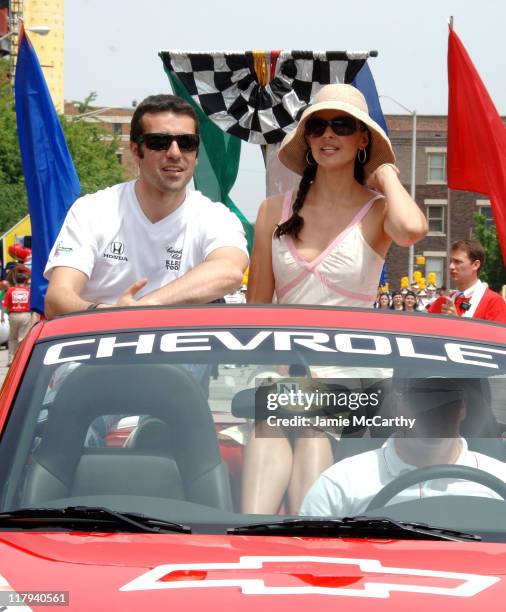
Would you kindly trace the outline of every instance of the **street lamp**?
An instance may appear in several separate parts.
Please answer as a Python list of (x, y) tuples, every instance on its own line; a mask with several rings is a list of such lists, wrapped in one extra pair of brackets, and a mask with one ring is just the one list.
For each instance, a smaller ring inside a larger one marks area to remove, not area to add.
[(102, 107), (104, 108), (100, 108), (96, 109), (83, 113), (75, 115), (70, 115), (69, 118), (72, 121), (79, 121), (84, 118), (85, 119), (89, 117), (93, 117), (97, 115), (99, 115), (109, 110), (116, 108), (117, 107)]
[[(416, 110), (410, 109), (392, 97), (387, 95), (379, 95), (380, 98), (385, 98), (390, 100), (412, 115), (412, 143), (411, 166), (411, 179), (410, 194), (412, 199), (415, 200), (416, 190), (416, 150), (417, 128), (417, 115)], [(408, 264), (408, 276), (410, 284), (413, 280), (414, 268), (414, 246), (412, 243), (409, 247)]]
[[(47, 26), (35, 26), (31, 27), (26, 28), (29, 32), (37, 34), (44, 36), (48, 34), (51, 30), (51, 28)], [(5, 34), (0, 37), (0, 42), (5, 39), (18, 34), (17, 30), (11, 30)]]
[(51, 28), (47, 26), (35, 26), (31, 27), (26, 28), (29, 32), (37, 34), (42, 36), (46, 36), (51, 30)]
[[(13, 18), (11, 21), (11, 30), (0, 37), (0, 42), (5, 39), (12, 38), (12, 41), (10, 41), (7, 53), (10, 57), (10, 68), (11, 82), (14, 83), (14, 77), (17, 58), (17, 48), (19, 37), (19, 30), (22, 20), (18, 18)], [(41, 36), (45, 36), (51, 32), (51, 28), (48, 26), (44, 26), (25, 26), (25, 30), (31, 33)], [(47, 66), (41, 65), (41, 67), (53, 67), (51, 66)]]

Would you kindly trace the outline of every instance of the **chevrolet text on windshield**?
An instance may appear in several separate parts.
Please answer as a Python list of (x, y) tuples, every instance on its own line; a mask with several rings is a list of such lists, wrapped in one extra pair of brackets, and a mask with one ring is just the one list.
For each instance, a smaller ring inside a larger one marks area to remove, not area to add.
[(303, 350), (315, 353), (339, 353), (384, 356), (390, 355), (412, 359), (447, 362), (498, 369), (505, 363), (506, 350), (471, 343), (453, 342), (436, 338), (431, 339), (434, 348), (431, 353), (424, 352), (417, 346), (424, 338), (397, 336), (390, 337), (374, 334), (293, 331), (257, 331), (244, 343), (235, 332), (210, 330), (211, 331), (153, 333), (137, 334), (127, 341), (123, 341), (116, 336), (102, 336), (59, 342), (48, 348), (43, 361), (44, 365), (51, 365), (73, 361), (108, 358), (125, 349), (139, 355), (162, 353), (197, 352), (217, 350), (242, 351), (254, 351), (260, 348), (277, 352), (297, 350)]

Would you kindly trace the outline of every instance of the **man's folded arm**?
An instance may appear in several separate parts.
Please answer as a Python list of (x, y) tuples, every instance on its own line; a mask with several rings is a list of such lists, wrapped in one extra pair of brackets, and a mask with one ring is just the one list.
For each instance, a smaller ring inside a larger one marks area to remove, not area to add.
[(61, 266), (62, 267), (55, 267), (52, 271), (45, 299), (45, 313), (46, 317), (50, 318), (58, 315), (80, 310), (84, 310), (89, 307), (90, 302), (82, 299), (80, 295), (88, 279), (87, 275), (80, 270), (74, 268)]
[(192, 303), (208, 303), (220, 298), (241, 286), (243, 275), (248, 263), (248, 258), (245, 252), (237, 247), (220, 247), (211, 252), (204, 261), (179, 278), (148, 294), (136, 301), (136, 305), (152, 305)]

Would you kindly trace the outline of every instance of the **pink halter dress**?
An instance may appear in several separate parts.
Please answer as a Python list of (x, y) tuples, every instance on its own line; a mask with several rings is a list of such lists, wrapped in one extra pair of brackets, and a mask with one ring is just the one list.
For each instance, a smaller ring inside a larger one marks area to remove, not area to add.
[[(275, 292), (278, 303), (303, 304), (355, 307), (373, 307), (383, 265), (385, 260), (371, 248), (364, 238), (359, 225), (374, 203), (383, 196), (376, 193), (361, 209), (347, 226), (320, 255), (310, 262), (305, 261), (299, 254), (292, 236), (284, 235), (279, 239), (273, 236), (272, 243), (272, 258), (275, 283)], [(286, 221), (291, 214), (292, 192), (288, 192), (284, 198), (281, 222)]]

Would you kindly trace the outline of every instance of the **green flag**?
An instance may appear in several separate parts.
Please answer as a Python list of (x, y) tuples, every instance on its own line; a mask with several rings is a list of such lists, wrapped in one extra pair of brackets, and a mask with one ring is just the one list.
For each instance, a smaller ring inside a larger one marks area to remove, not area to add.
[(241, 143), (240, 139), (223, 131), (211, 121), (198, 105), (194, 101), (178, 78), (164, 67), (170, 81), (174, 94), (182, 98), (192, 106), (197, 114), (199, 122), (201, 140), (202, 146), (199, 151), (199, 162), (195, 168), (194, 177), (195, 187), (213, 201), (225, 204), (240, 220), (245, 231), (250, 253), (252, 248), (254, 230), (252, 225), (232, 200), (229, 195), (237, 177), (240, 158)]

